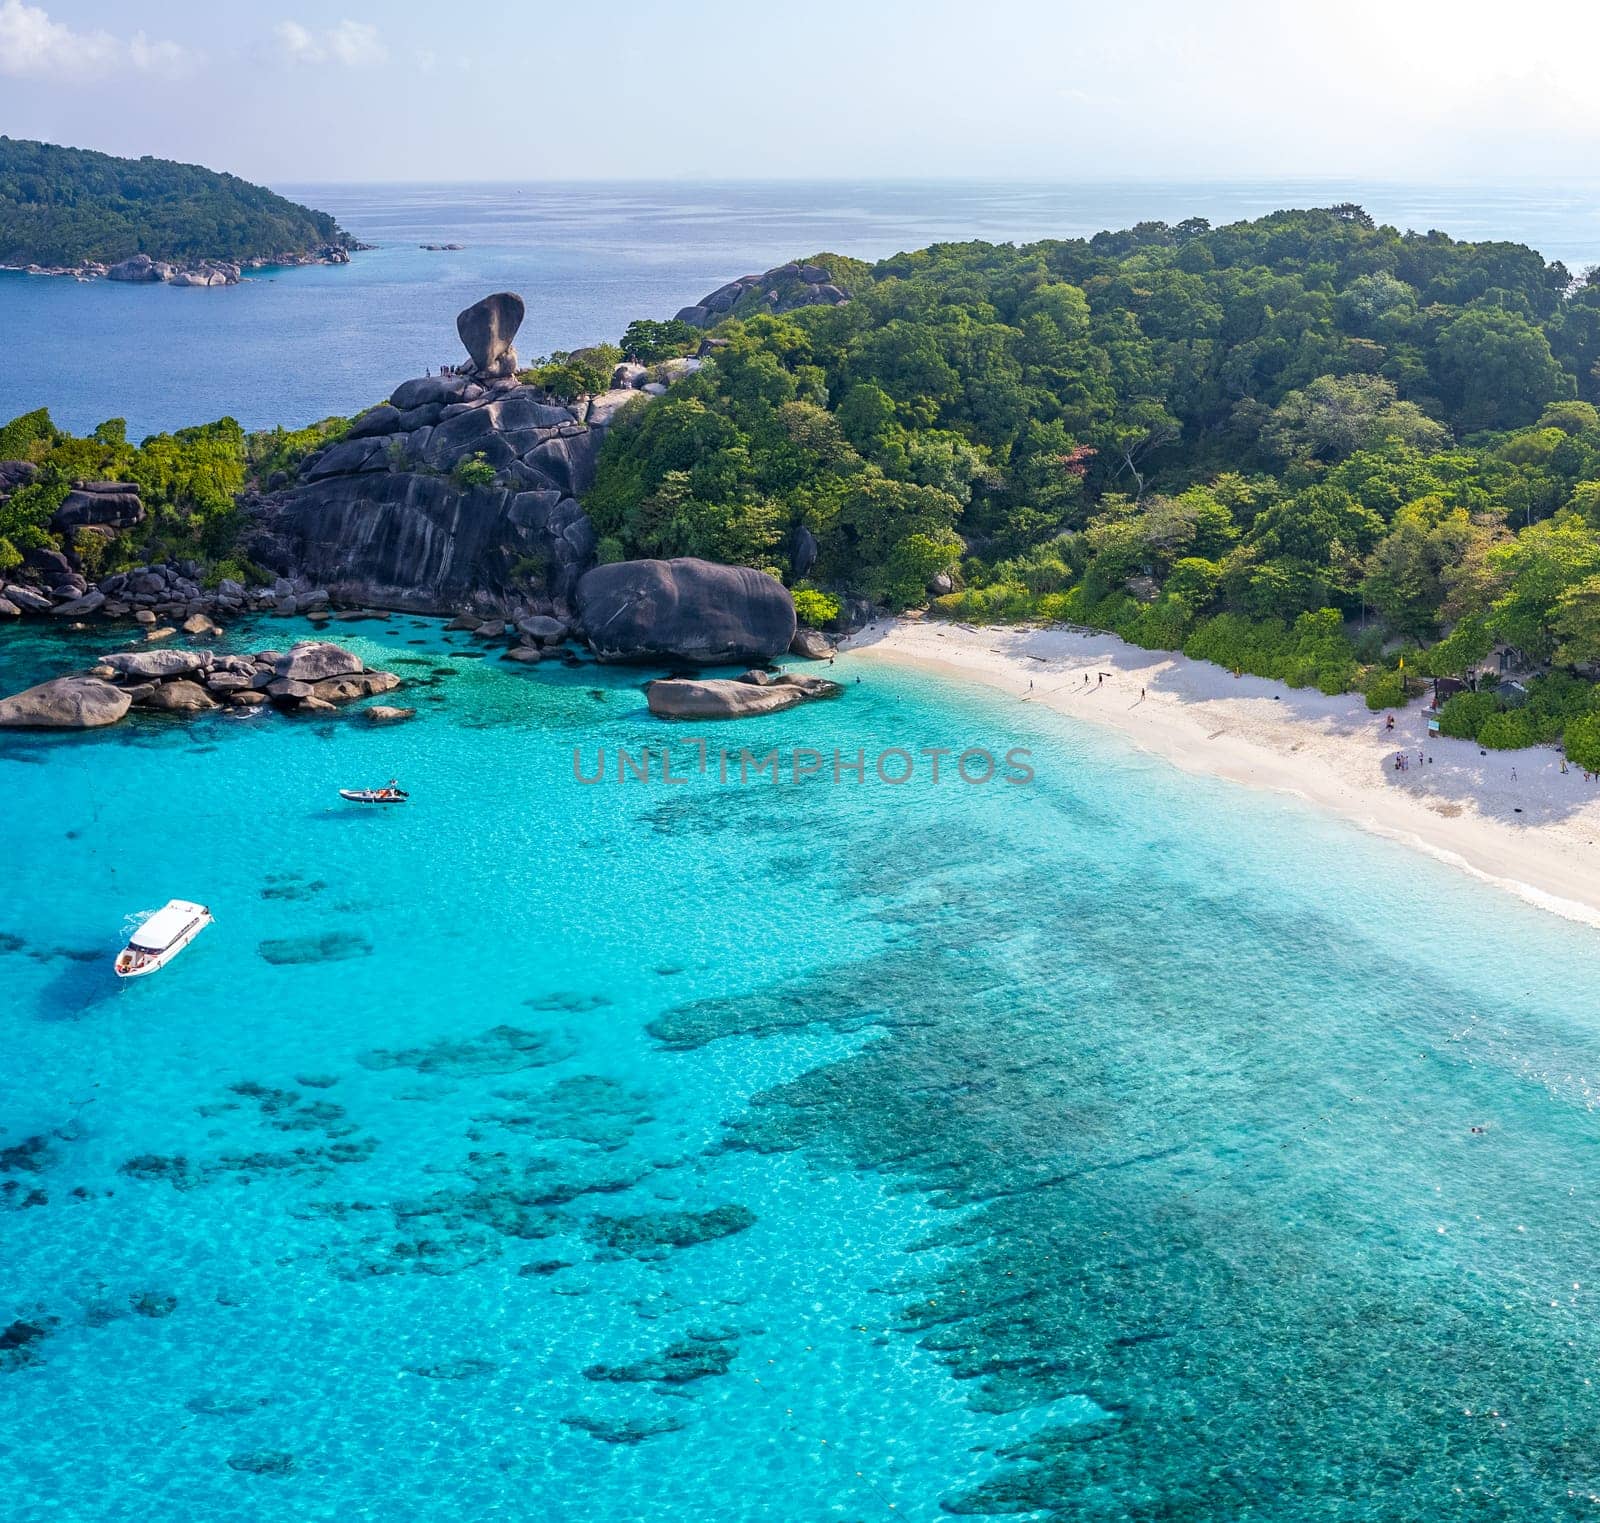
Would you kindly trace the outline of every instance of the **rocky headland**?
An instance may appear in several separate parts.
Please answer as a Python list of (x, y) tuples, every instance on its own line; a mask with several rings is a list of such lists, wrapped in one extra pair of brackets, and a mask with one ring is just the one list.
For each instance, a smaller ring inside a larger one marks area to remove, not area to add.
[(835, 281), (833, 273), (824, 264), (790, 262), (761, 274), (743, 276), (716, 289), (696, 303), (678, 310), (677, 319), (707, 329), (729, 316), (761, 311), (781, 312), (814, 305), (842, 305), (850, 300), (849, 291)]
[[(520, 379), (514, 340), (526, 311), (519, 295), (500, 291), (462, 311), (456, 326), (469, 358), (447, 372), (406, 380), (329, 443), (242, 497), (244, 554), (277, 575), (267, 586), (206, 577), (197, 561), (150, 564), (91, 579), (80, 556), (61, 550), (33, 548), (0, 586), (0, 618), (41, 617), (70, 623), (132, 620), (148, 645), (179, 635), (207, 641), (244, 614), (303, 615), (317, 622), (357, 617), (373, 607), (445, 616), (523, 665), (556, 658), (666, 666), (762, 666), (787, 653), (821, 661), (833, 653), (819, 633), (797, 628), (793, 598), (766, 572), (689, 558), (596, 564), (597, 535), (581, 503), (607, 432), (625, 410), (645, 406), (702, 363), (689, 357), (653, 367), (619, 364), (606, 391), (561, 402)], [(0, 724), (88, 727), (118, 720), (133, 706), (185, 712), (265, 702), (309, 710), (385, 690), (387, 674), (348, 669), (310, 679), (278, 669), (276, 652), (213, 657), (209, 651), (128, 652), (0, 703)], [(766, 682), (757, 670), (737, 682), (655, 684), (650, 702), (656, 713), (716, 717), (770, 711), (821, 693), (814, 684)], [(136, 482), (79, 480), (57, 508), (50, 527), (81, 548), (85, 535), (111, 541), (137, 528), (147, 517)], [(35, 479), (32, 463), (0, 461), (0, 502)], [(339, 679), (349, 691), (300, 686)]]

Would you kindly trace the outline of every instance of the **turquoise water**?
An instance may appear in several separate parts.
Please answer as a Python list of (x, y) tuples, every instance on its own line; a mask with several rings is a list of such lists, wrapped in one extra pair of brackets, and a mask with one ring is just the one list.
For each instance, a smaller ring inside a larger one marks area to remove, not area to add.
[[(248, 427), (297, 426), (334, 413), (348, 415), (387, 395), (398, 381), (459, 357), (454, 314), (489, 291), (510, 287), (529, 300), (519, 348), (525, 357), (618, 336), (634, 316), (668, 316), (729, 279), (824, 249), (872, 260), (940, 240), (1024, 241), (1203, 215), (1220, 224), (1286, 207), (1357, 201), (1400, 228), (1440, 228), (1457, 237), (1524, 241), (1575, 270), (1600, 259), (1600, 187), (1569, 179), (1547, 185), (1465, 186), (1318, 181), (1025, 183), (921, 182), (429, 185), (277, 185), (274, 189), (335, 214), (351, 232), (378, 247), (345, 267), (271, 271), (234, 289), (192, 290), (0, 275), (0, 329), (7, 361), (0, 369), (0, 420), (47, 405), (60, 425), (83, 433), (108, 416), (124, 416), (134, 438), (231, 413)], [(461, 252), (425, 253), (426, 242), (460, 242)]]
[[(810, 781), (721, 785), (643, 705), (635, 673), (511, 668), (426, 620), (346, 625), (350, 645), (407, 676), (416, 722), (382, 731), (351, 719), (143, 719), (97, 736), (0, 738), (7, 871), (0, 930), (6, 1063), (0, 1067), (0, 1310), (45, 1330), (21, 1352), (0, 1348), (0, 1472), (15, 1523), (166, 1517), (277, 1520), (941, 1518), (949, 1509), (1070, 1519), (1479, 1520), (1594, 1516), (1600, 1236), (1594, 1229), (1600, 939), (1297, 805), (1187, 776), (1055, 714), (843, 657), (844, 698), (707, 734), (754, 750), (1028, 746), (1032, 786)], [(109, 967), (132, 916), (179, 895), (209, 903), (217, 922), (165, 971), (119, 986)], [(105, 638), (43, 631), (0, 642), (0, 690), (80, 662)], [(686, 786), (575, 782), (572, 762), (670, 740)], [(414, 799), (400, 810), (341, 808), (335, 789), (398, 774)], [(236, 646), (281, 645), (303, 626), (264, 620)]]

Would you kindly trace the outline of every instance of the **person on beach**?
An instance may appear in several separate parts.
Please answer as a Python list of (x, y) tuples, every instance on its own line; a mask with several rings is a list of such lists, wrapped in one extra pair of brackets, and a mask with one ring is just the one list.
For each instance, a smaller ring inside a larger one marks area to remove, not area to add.
[(1517, 781), (1517, 774), (1515, 766), (1511, 767), (1511, 781)]
[(1395, 722), (1393, 714), (1389, 714), (1386, 718), (1386, 723), (1385, 728), (1389, 731), (1393, 731)]

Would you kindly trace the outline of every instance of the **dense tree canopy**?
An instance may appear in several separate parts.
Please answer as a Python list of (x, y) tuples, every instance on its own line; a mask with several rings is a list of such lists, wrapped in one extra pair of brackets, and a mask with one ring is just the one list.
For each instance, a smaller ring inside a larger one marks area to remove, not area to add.
[(697, 376), (612, 432), (589, 507), (614, 554), (650, 551), (668, 474), (675, 547), (728, 550), (787, 575), (793, 531), (808, 528), (820, 547), (812, 579), (897, 605), (924, 601), (929, 579), (945, 573), (958, 588), (941, 601), (970, 617), (1062, 616), (1107, 625), (1151, 645), (1207, 645), (1211, 656), (1338, 688), (1359, 681), (1399, 694), (1396, 651), (1439, 644), (1441, 662), (1465, 669), (1500, 642), (1535, 660), (1592, 669), (1600, 659), (1600, 288), (1519, 245), (1459, 243), (1440, 233), (1401, 234), (1348, 207), (1282, 213), (1214, 230), (1200, 220), (1019, 247), (950, 243), (884, 260), (856, 278), (849, 305), (731, 318), (713, 332), (722, 346)]
[(141, 252), (158, 259), (181, 261), (205, 258), (243, 260), (312, 252), (327, 245), (348, 246), (351, 241), (331, 216), (297, 204), (234, 176), (148, 156), (136, 159), (0, 136), (0, 264), (74, 265), (87, 261), (111, 263)]

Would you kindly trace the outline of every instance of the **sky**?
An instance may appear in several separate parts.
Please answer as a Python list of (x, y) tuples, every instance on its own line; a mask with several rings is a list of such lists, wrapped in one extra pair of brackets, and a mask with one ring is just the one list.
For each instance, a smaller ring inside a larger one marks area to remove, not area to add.
[(144, 153), (201, 163), (259, 181), (990, 178), (1013, 180), (1315, 178), (1518, 182), (1600, 178), (1599, 6), (1558, 1), (1525, 10), (1479, 0), (1274, 0), (1004, 0), (800, 0), (784, 5), (712, 0), (533, 7), (524, 0), (142, 0), (0, 0), (0, 132), (135, 156)]

